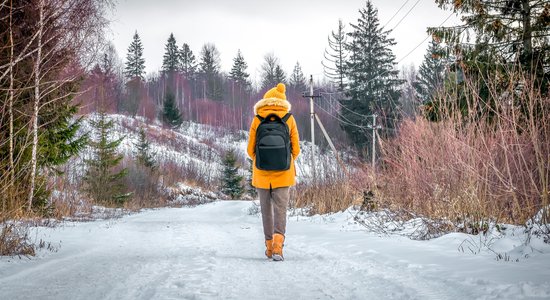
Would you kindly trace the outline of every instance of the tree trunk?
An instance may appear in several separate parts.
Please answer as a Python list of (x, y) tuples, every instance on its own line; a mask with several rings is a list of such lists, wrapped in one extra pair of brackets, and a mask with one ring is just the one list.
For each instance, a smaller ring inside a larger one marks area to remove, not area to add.
[(8, 197), (9, 203), (3, 202), (2, 212), (6, 212), (7, 207), (13, 208), (14, 204), (13, 202), (14, 196), (15, 173), (14, 156), (14, 122), (13, 111), (14, 89), (13, 62), (14, 49), (13, 36), (12, 18), (13, 12), (13, 5), (11, 0), (10, 3), (10, 16), (9, 14), (10, 22), (9, 28), (10, 50), (10, 60), (9, 71), (10, 75), (9, 90), (8, 111), (9, 119), (9, 182)]
[(32, 144), (30, 184), (28, 199), (28, 205), (27, 210), (31, 212), (32, 206), (32, 202), (34, 195), (35, 185), (36, 181), (37, 163), (38, 132), (38, 121), (37, 123), (39, 106), (41, 96), (40, 83), (40, 77), (41, 75), (40, 70), (42, 57), (42, 39), (44, 23), (44, 0), (39, 0), (39, 16), (38, 33), (37, 50), (36, 59), (34, 67), (34, 73), (35, 77), (34, 84), (34, 106), (31, 120), (32, 128), (33, 140)]
[(523, 34), (522, 39), (523, 43), (525, 58), (527, 60), (528, 66), (531, 66), (532, 54), (532, 37), (531, 14), (531, 9), (530, 5), (529, 0), (522, 0), (522, 12)]

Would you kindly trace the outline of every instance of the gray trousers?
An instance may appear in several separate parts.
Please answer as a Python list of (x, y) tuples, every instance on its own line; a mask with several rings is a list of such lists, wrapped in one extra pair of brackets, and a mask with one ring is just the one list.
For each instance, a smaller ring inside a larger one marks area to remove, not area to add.
[(262, 219), (265, 238), (267, 240), (271, 240), (274, 233), (285, 235), (286, 227), (286, 214), (290, 196), (289, 191), (289, 187), (284, 187), (270, 190), (268, 189), (262, 189), (258, 188), (257, 190), (260, 200)]

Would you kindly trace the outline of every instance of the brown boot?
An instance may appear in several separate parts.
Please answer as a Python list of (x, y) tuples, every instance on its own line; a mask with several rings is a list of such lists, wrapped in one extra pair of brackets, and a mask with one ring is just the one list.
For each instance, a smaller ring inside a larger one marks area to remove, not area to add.
[(265, 243), (266, 247), (265, 254), (267, 257), (268, 258), (272, 258), (273, 252), (273, 240), (266, 240)]
[(273, 236), (273, 260), (276, 261), (280, 261), (284, 260), (283, 253), (284, 239), (285, 239), (284, 235), (275, 233)]

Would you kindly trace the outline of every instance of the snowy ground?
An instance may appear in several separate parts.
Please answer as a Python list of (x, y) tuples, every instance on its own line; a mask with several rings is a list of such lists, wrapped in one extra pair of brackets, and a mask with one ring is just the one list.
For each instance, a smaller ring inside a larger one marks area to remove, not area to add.
[(263, 238), (259, 216), (247, 214), (252, 202), (217, 202), (191, 208), (170, 208), (147, 211), (119, 219), (82, 223), (71, 223), (55, 228), (40, 228), (35, 235), (60, 247), (57, 252), (44, 251), (33, 259), (0, 257), (0, 299), (276, 299), (550, 299), (550, 254), (544, 251), (518, 262), (495, 260), (492, 253), (473, 254), (458, 251), (459, 246), (468, 236), (461, 234), (451, 234), (429, 241), (413, 241), (399, 236), (381, 237), (366, 232), (350, 222), (350, 214), (343, 213), (326, 216), (289, 218), (285, 255), (286, 260), (281, 263), (269, 261), (263, 255)]

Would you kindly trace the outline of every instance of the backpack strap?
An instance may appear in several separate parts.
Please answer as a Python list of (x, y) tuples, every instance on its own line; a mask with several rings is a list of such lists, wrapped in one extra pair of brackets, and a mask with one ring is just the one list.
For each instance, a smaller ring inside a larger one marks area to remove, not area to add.
[(286, 123), (290, 117), (291, 116), (293, 115), (290, 113), (288, 113), (281, 119)]
[(261, 122), (265, 120), (266, 119), (260, 116), (261, 115), (256, 115), (256, 116), (260, 121)]

